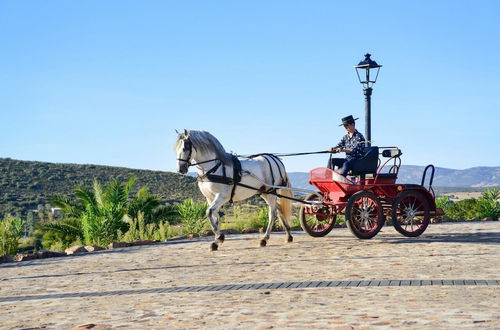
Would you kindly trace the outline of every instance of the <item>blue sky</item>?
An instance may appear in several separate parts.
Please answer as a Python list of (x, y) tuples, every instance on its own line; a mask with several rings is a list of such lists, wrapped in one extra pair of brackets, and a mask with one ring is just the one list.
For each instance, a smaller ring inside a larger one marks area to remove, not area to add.
[[(500, 1), (271, 1), (16, 1), (0, 0), (0, 156), (17, 159), (69, 163), (97, 164), (169, 171), (175, 171), (175, 129), (204, 129), (214, 134), (228, 150), (238, 153), (319, 151), (335, 145), (344, 133), (339, 119), (350, 114), (360, 118), (356, 127), (364, 134), (364, 97), (353, 67), (369, 52), (382, 67), (372, 97), (372, 138), (376, 146), (398, 145), (403, 151), (403, 164), (422, 165), (433, 163), (437, 166), (460, 169), (478, 166), (500, 166), (500, 95), (498, 91), (500, 42)], [(326, 164), (327, 155), (286, 158), (284, 163), (289, 171), (305, 171)]]

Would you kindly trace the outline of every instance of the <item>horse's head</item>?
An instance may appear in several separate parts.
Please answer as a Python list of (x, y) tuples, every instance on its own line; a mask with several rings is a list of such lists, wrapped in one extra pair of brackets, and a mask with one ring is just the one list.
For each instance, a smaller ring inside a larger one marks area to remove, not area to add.
[(188, 173), (189, 166), (192, 159), (194, 150), (193, 145), (189, 137), (189, 132), (185, 129), (183, 133), (178, 133), (178, 137), (176, 142), (175, 149), (177, 157), (177, 172), (184, 174)]

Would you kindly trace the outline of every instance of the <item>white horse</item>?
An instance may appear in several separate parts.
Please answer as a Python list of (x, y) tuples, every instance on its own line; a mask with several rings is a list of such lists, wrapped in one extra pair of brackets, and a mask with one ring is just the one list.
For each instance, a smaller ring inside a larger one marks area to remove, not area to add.
[[(231, 200), (237, 201), (246, 199), (256, 194), (260, 194), (269, 207), (269, 220), (266, 232), (260, 241), (260, 246), (266, 246), (276, 217), (277, 213), (286, 231), (286, 242), (292, 242), (293, 240), (288, 222), (291, 215), (291, 200), (276, 196), (274, 193), (284, 196), (292, 197), (291, 191), (287, 189), (277, 189), (272, 186), (282, 186), (291, 187), (283, 164), (276, 156), (264, 154), (249, 158), (241, 161), (241, 172), (234, 171), (235, 167), (239, 170), (234, 156), (226, 152), (218, 140), (207, 131), (185, 130), (183, 133), (179, 133), (175, 146), (177, 157), (177, 171), (182, 174), (187, 174), (189, 166), (195, 166), (198, 176), (198, 185), (202, 193), (206, 198), (208, 203), (207, 214), (215, 235), (214, 242), (210, 243), (213, 251), (218, 249), (218, 243), (222, 244), (225, 238), (219, 229), (219, 211), (220, 207)], [(239, 173), (241, 173), (241, 180), (238, 184), (234, 182), (235, 176), (237, 181)]]

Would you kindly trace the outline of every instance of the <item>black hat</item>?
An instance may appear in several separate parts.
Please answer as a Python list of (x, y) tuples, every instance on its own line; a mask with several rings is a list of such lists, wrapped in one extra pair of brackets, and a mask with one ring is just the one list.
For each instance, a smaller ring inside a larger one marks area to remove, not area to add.
[(342, 124), (338, 126), (341, 126), (354, 123), (355, 121), (356, 120), (360, 118), (353, 118), (352, 114), (351, 116), (350, 114), (349, 116), (342, 118)]

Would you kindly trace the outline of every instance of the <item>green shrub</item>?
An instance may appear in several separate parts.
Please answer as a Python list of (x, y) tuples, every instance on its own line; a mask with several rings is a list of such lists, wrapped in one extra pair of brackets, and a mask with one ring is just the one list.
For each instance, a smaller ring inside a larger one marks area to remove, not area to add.
[(84, 241), (86, 245), (94, 245), (105, 246), (117, 239), (118, 231), (124, 231), (128, 230), (128, 225), (122, 220), (124, 216), (114, 216), (110, 214), (94, 214), (90, 213), (85, 215), (81, 218), (84, 237)]
[(292, 216), (292, 218), (290, 220), (289, 224), (291, 227), (292, 228), (300, 228), (300, 222), (297, 216)]
[(4, 255), (6, 254), (11, 255), (15, 255), (18, 249), (19, 245), (19, 241), (21, 237), (24, 225), (23, 220), (19, 218), (7, 217), (6, 219), (0, 220), (0, 255)]
[(443, 211), (445, 210), (448, 205), (452, 203), (449, 196), (445, 195), (446, 196), (443, 196), (436, 198), (435, 203), (436, 203), (436, 207), (439, 208), (443, 209)]
[(130, 223), (129, 230), (123, 235), (120, 231), (118, 234), (118, 241), (131, 242), (137, 240), (157, 240), (164, 241), (168, 238), (172, 237), (175, 231), (167, 222), (151, 223), (146, 223), (144, 216), (140, 211), (137, 218), (133, 219), (127, 218), (126, 220)]
[[(269, 207), (261, 207), (257, 212), (253, 212), (248, 218), (248, 222), (245, 224), (245, 228), (262, 228), (267, 229), (269, 221)], [(277, 215), (273, 225), (273, 229), (284, 229), (282, 225), (278, 215)], [(300, 226), (297, 218), (292, 218), (289, 222), (289, 226)], [(295, 223), (294, 220), (295, 219)]]
[(336, 222), (335, 223), (340, 225), (345, 224), (346, 220), (345, 221), (345, 216), (343, 215), (338, 215), (336, 219)]
[(206, 221), (205, 215), (207, 208), (207, 203), (195, 203), (192, 199), (188, 199), (181, 203), (177, 206), (179, 214), (181, 218), (181, 223), (186, 233), (192, 233), (199, 234), (203, 229), (205, 225)]
[(85, 239), (81, 220), (76, 218), (64, 218), (64, 219), (47, 223), (43, 223), (37, 226), (37, 229), (43, 233), (42, 240), (42, 245), (44, 249), (58, 251), (62, 251), (65, 249), (74, 245), (81, 245), (85, 243)]
[(456, 220), (469, 220), (477, 218), (479, 213), (479, 204), (477, 199), (472, 198), (470, 199), (466, 199), (453, 203), (447, 204), (444, 209), (445, 214), (448, 218)]
[(18, 248), (17, 253), (32, 253), (36, 251), (36, 248), (38, 243), (38, 239), (35, 235), (31, 236), (23, 237), (19, 240), (19, 244)]
[(478, 199), (478, 206), (479, 212), (478, 217), (483, 218), (489, 217), (496, 220), (500, 217), (500, 202), (498, 201), (500, 197), (500, 192), (498, 188), (492, 189), (486, 189)]
[(456, 202), (450, 200), (449, 196), (443, 196), (436, 199), (436, 206), (443, 209), (446, 217), (455, 220), (468, 220), (480, 218), (485, 218), (489, 217), (496, 220), (500, 217), (500, 205), (499, 201), (500, 195), (500, 191), (496, 188), (494, 189), (485, 189), (481, 196), (477, 199), (474, 198), (461, 200)]
[[(246, 228), (267, 228), (268, 223), (269, 221), (268, 208), (266, 207), (262, 207), (256, 212), (252, 213), (249, 217), (247, 225), (248, 227)], [(275, 222), (275, 227), (276, 225), (276, 220)]]
[[(240, 206), (234, 206), (232, 215), (230, 215), (228, 221), (222, 224), (222, 229), (234, 229), (240, 231), (250, 228), (262, 228), (266, 229), (269, 221), (268, 214), (268, 207), (261, 207), (256, 210), (253, 208), (244, 208)], [(291, 228), (296, 228), (300, 227), (299, 219), (295, 216), (292, 216), (289, 220), (289, 224)], [(276, 218), (273, 228), (276, 229), (283, 229), (279, 218)]]

